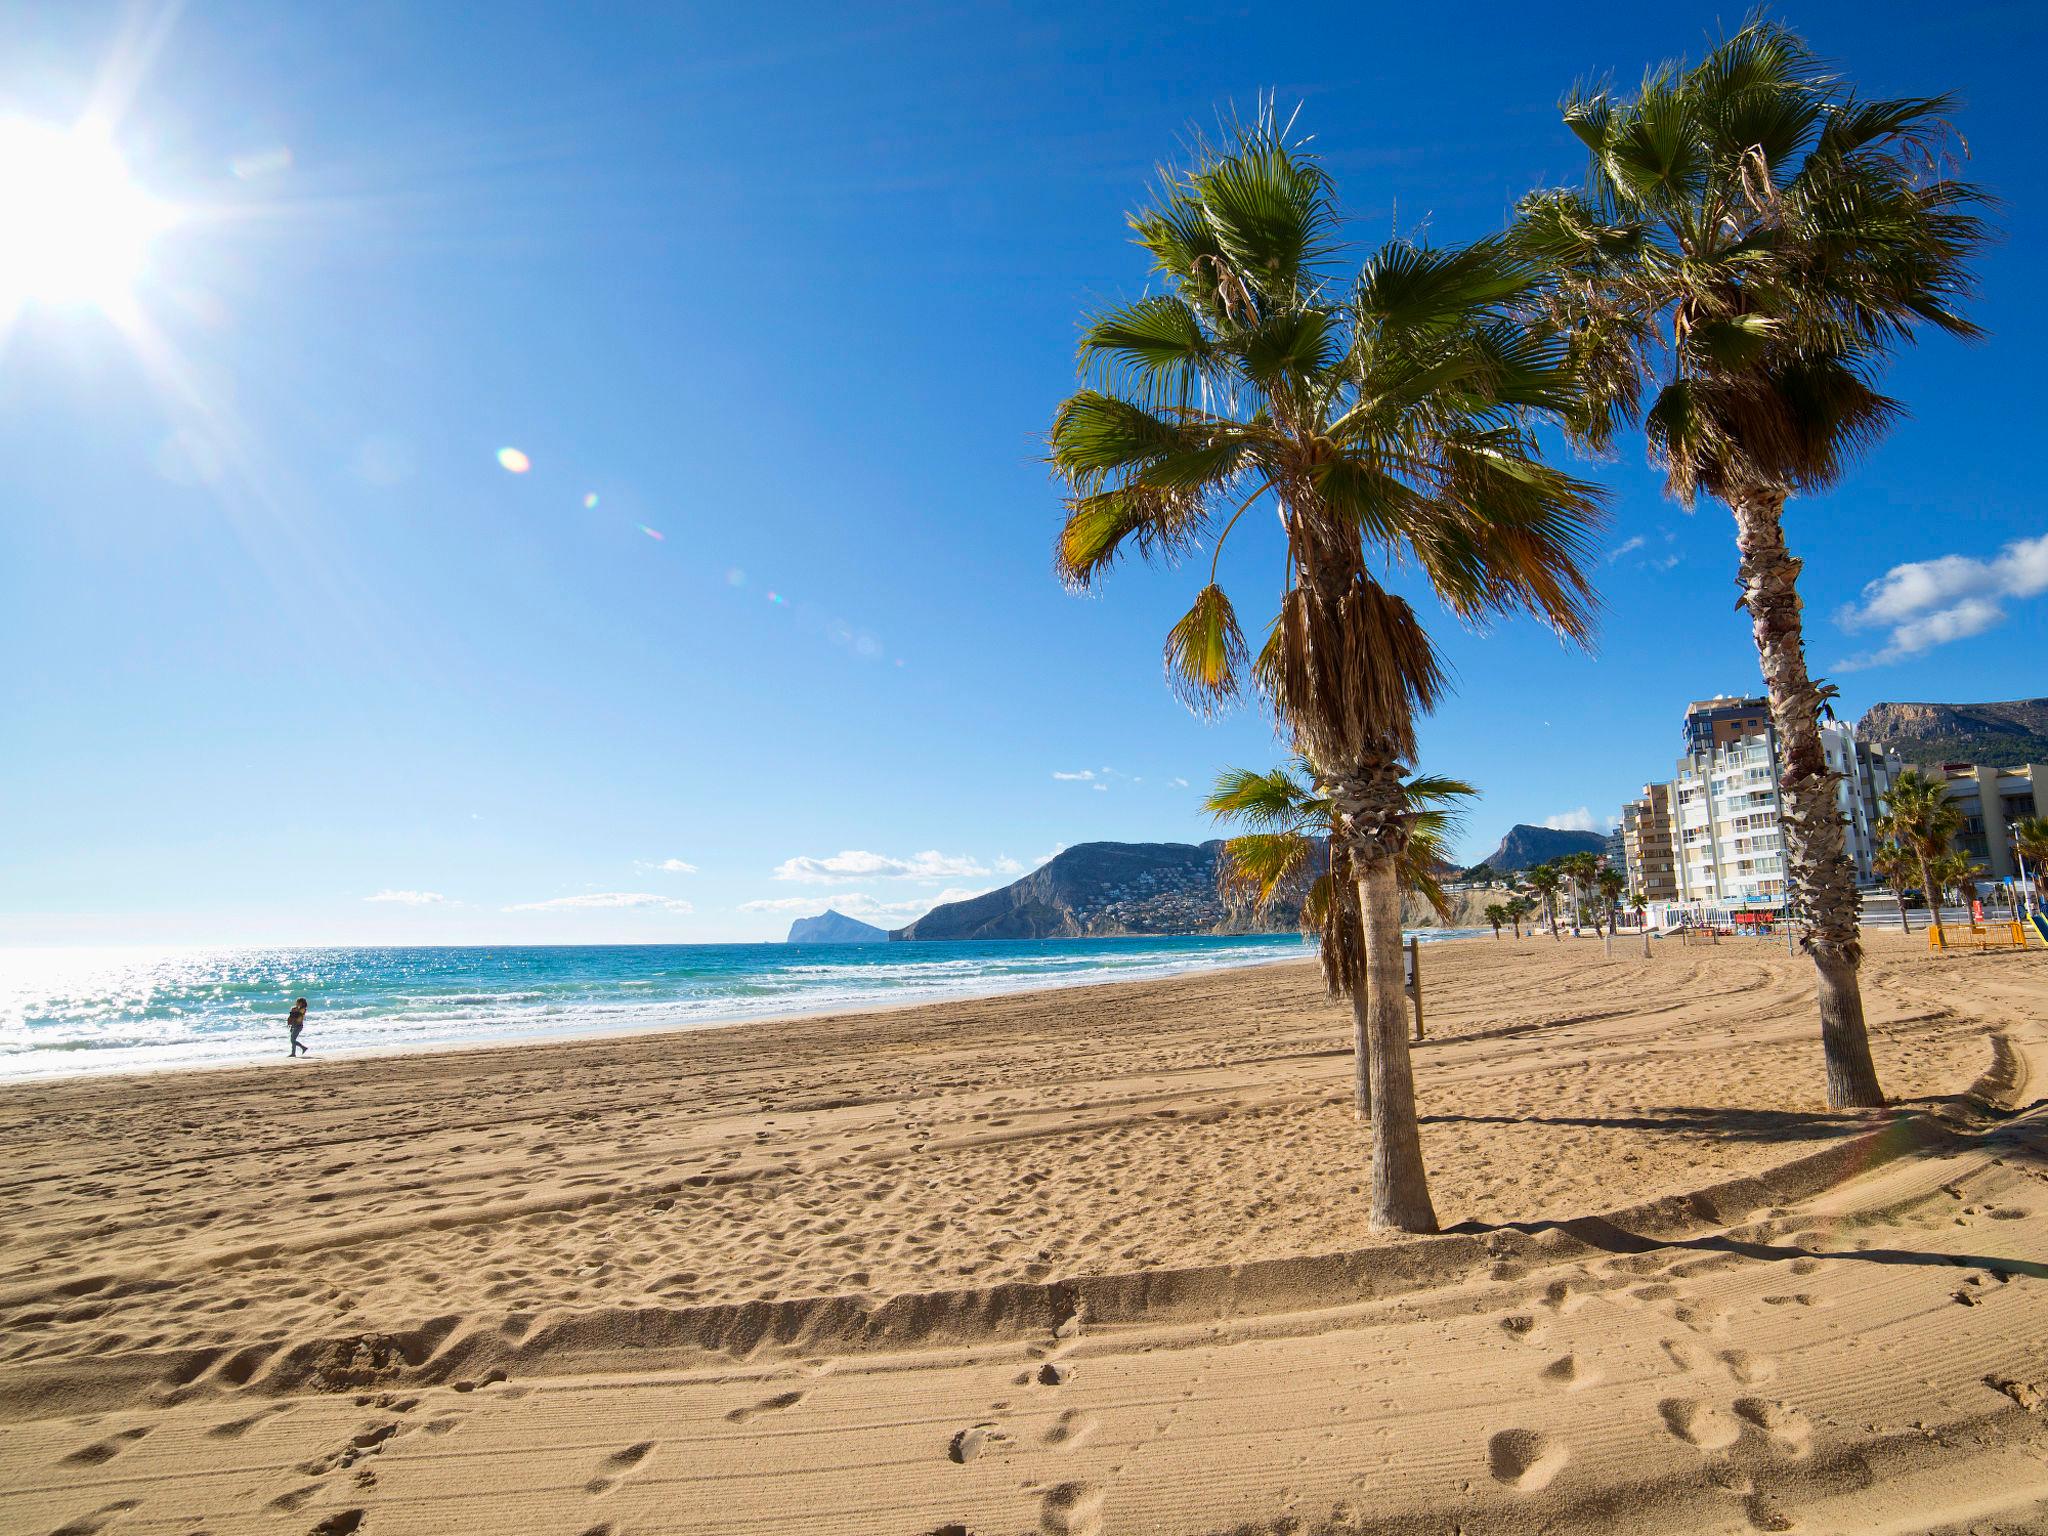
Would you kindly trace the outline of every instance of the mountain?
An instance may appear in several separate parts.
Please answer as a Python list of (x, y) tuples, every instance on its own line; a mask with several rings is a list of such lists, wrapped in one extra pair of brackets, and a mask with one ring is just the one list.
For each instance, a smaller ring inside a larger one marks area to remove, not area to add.
[(1861, 739), (1891, 746), (1905, 761), (1925, 767), (1937, 767), (1947, 762), (1971, 762), (2007, 768), (2030, 762), (2048, 762), (2048, 698), (1969, 704), (1913, 703), (1877, 703), (1865, 712), (1856, 730)]
[(1519, 871), (1581, 850), (1599, 854), (1604, 851), (1606, 839), (1601, 834), (1557, 829), (1518, 824), (1510, 829), (1496, 849), (1481, 862), (1497, 873)]
[(887, 931), (829, 909), (819, 916), (797, 919), (792, 923), (786, 943), (869, 943), (886, 941), (891, 937)]
[(1099, 842), (1076, 845), (1007, 887), (967, 900), (944, 904), (889, 936), (898, 940), (1007, 939), (1267, 931), (1291, 931), (1298, 923), (1298, 906), (1281, 901), (1258, 918), (1226, 909), (1216, 890), (1220, 839), (1200, 844)]

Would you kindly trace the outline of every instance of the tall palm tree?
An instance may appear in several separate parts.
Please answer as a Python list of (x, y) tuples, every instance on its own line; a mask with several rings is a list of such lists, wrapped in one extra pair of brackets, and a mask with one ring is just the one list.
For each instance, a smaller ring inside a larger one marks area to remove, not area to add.
[(1563, 883), (1563, 876), (1556, 863), (1546, 862), (1531, 867), (1523, 872), (1526, 885), (1539, 898), (1545, 921), (1554, 940), (1562, 937), (1558, 932), (1554, 903)]
[(1934, 864), (1948, 853), (1953, 837), (1964, 828), (1964, 815), (1948, 794), (1945, 782), (1928, 777), (1915, 767), (1900, 772), (1883, 798), (1884, 813), (1876, 824), (1879, 837), (1901, 844), (1916, 860), (1937, 944), (1945, 942), (1941, 913), (1941, 888), (1936, 879)]
[(1621, 899), (1627, 888), (1627, 878), (1621, 871), (1609, 868), (1598, 871), (1596, 881), (1602, 900), (1602, 907), (1606, 921), (1607, 952), (1611, 955), (1615, 926), (1615, 920)]
[(2042, 885), (2044, 863), (2048, 863), (2048, 818), (2033, 816), (2017, 822), (2013, 828), (2013, 843), (2028, 868), (2022, 872), (2034, 882), (2034, 888), (2038, 892)]
[(1501, 931), (1504, 924), (1508, 922), (1510, 915), (1510, 909), (1506, 904), (1494, 903), (1484, 907), (1484, 915), (1491, 925), (1497, 941), (1501, 939)]
[(1587, 850), (1580, 850), (1567, 855), (1558, 861), (1560, 869), (1570, 883), (1572, 894), (1570, 903), (1571, 921), (1574, 938), (1578, 936), (1586, 905), (1599, 871), (1598, 856)]
[(1734, 514), (1741, 581), (1779, 744), (1789, 895), (1805, 918), (1804, 944), (1815, 964), (1830, 1106), (1882, 1105), (1858, 988), (1860, 907), (1818, 725), (1836, 691), (1808, 675), (1795, 558), (1787, 549), (1782, 514), (1789, 496), (1828, 489), (1902, 410), (1876, 387), (1888, 356), (1924, 326), (1969, 339), (1979, 331), (1960, 311), (1973, 286), (1969, 261), (1987, 237), (1982, 193), (1950, 176), (1949, 98), (1863, 99), (1784, 26), (1759, 17), (1714, 49), (1694, 68), (1669, 63), (1650, 73), (1632, 98), (1602, 86), (1572, 92), (1563, 119), (1591, 153), (1586, 189), (1537, 192), (1522, 201), (1516, 228), (1526, 248), (1555, 264), (1548, 314), (1588, 373), (1590, 410), (1572, 426), (1585, 443), (1605, 449), (1620, 428), (1640, 424), (1672, 494), (1688, 505), (1703, 491)]
[[(1266, 909), (1284, 892), (1300, 896), (1303, 929), (1318, 933), (1321, 963), (1330, 994), (1350, 998), (1354, 1016), (1355, 1108), (1360, 1119), (1372, 1118), (1368, 997), (1357, 886), (1333, 801), (1315, 789), (1308, 763), (1299, 761), (1264, 772), (1232, 768), (1221, 773), (1202, 807), (1215, 818), (1234, 821), (1251, 829), (1225, 841), (1218, 878), (1226, 897), (1249, 899), (1256, 910)], [(1449, 903), (1438, 876), (1450, 838), (1463, 822), (1459, 803), (1477, 797), (1471, 784), (1443, 776), (1417, 775), (1403, 784), (1411, 832), (1396, 868), (1401, 890), (1422, 896), (1444, 922), (1450, 919)]]
[[(1330, 178), (1266, 111), (1218, 148), (1199, 146), (1192, 169), (1170, 173), (1130, 224), (1161, 289), (1086, 322), (1079, 355), (1087, 385), (1060, 405), (1050, 434), (1051, 464), (1069, 491), (1054, 564), (1071, 586), (1092, 587), (1125, 551), (1172, 558), (1214, 536), (1207, 579), (1165, 643), (1168, 676), (1192, 706), (1213, 709), (1237, 696), (1248, 666), (1337, 810), (1343, 846), (1358, 883), (1367, 978), (1400, 974), (1399, 862), (1413, 821), (1401, 786), (1416, 750), (1415, 722), (1444, 696), (1448, 679), (1419, 614), (1384, 578), (1391, 565), (1409, 564), (1453, 614), (1469, 623), (1521, 609), (1581, 643), (1590, 635), (1592, 594), (1583, 570), (1601, 512), (1601, 492), (1541, 460), (1530, 415), (1574, 410), (1576, 387), (1560, 341), (1536, 341), (1516, 317), (1532, 300), (1535, 269), (1503, 238), (1449, 251), (1396, 243), (1374, 252), (1355, 275), (1341, 280), (1333, 262), (1340, 224)], [(1368, 987), (1373, 1094), (1372, 1225), (1414, 1231), (1435, 1230), (1416, 1122), (1404, 1003), (1398, 985)], [(1219, 574), (1222, 545), (1245, 511), (1268, 501), (1285, 540), (1277, 615), (1253, 664)]]

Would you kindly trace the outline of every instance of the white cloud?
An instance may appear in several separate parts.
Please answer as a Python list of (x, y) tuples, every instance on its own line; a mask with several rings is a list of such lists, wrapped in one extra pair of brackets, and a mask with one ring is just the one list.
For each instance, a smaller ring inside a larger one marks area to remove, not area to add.
[(1076, 771), (1053, 771), (1051, 776), (1054, 780), (1063, 781), (1093, 781), (1097, 776), (1094, 769), (1083, 769)]
[(391, 903), (415, 906), (445, 904), (448, 899), (440, 893), (430, 891), (395, 889), (385, 889), (363, 898), (366, 902)]
[(1858, 602), (1845, 607), (1835, 617), (1846, 630), (1889, 626), (1890, 633), (1882, 649), (1839, 662), (1835, 670), (1853, 670), (1886, 664), (1937, 646), (1984, 632), (2005, 621), (2001, 599), (2034, 597), (2048, 591), (2048, 534), (2010, 542), (1990, 561), (1957, 554), (1898, 565), (1864, 587)]
[(1629, 554), (1644, 547), (1647, 541), (1642, 535), (1636, 535), (1631, 537), (1613, 549), (1607, 557), (1610, 564), (1617, 562)]
[(512, 905), (503, 909), (508, 912), (604, 909), (645, 909), (687, 914), (695, 909), (690, 902), (648, 893), (613, 892), (581, 894)]
[(636, 861), (637, 868), (675, 874), (694, 874), (698, 872), (697, 866), (675, 857), (671, 857), (660, 861)]
[(949, 888), (937, 894), (885, 902), (865, 892), (846, 892), (828, 897), (808, 896), (758, 899), (739, 903), (741, 912), (784, 912), (818, 915), (829, 909), (853, 918), (872, 921), (891, 920), (904, 921), (921, 916), (936, 906), (982, 894), (979, 889)]
[(790, 858), (774, 869), (773, 878), (810, 883), (832, 883), (852, 879), (910, 879), (935, 880), (984, 876), (991, 872), (968, 856), (950, 856), (931, 849), (903, 859), (860, 850), (844, 850), (837, 854), (821, 858), (804, 856)]
[(1181, 789), (1189, 788), (1189, 781), (1184, 778), (1179, 777), (1175, 777), (1169, 780), (1170, 787)]
[(1090, 786), (1095, 790), (1099, 792), (1107, 792), (1108, 786), (1099, 782)]
[(1583, 805), (1577, 809), (1548, 816), (1543, 823), (1546, 828), (1604, 834), (1613, 830), (1617, 818), (1596, 816), (1588, 806)]
[(1015, 876), (1026, 872), (1026, 867), (1022, 862), (1007, 855), (1001, 855), (994, 862), (992, 866), (997, 874)]

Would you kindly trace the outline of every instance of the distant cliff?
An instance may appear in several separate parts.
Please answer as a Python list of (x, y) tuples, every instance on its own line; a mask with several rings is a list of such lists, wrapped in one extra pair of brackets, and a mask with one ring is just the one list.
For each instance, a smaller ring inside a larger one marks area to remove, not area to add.
[(792, 924), (787, 939), (788, 943), (867, 943), (888, 941), (890, 934), (885, 930), (851, 918), (834, 910), (829, 909), (820, 916), (796, 919)]
[(1510, 829), (1496, 849), (1481, 862), (1497, 873), (1517, 871), (1580, 851), (1603, 852), (1606, 838), (1599, 834), (1518, 824)]
[(1217, 890), (1217, 864), (1222, 842), (1214, 840), (1200, 844), (1095, 842), (1073, 846), (1008, 887), (967, 900), (945, 904), (890, 936), (900, 940), (1004, 939), (1293, 930), (1298, 924), (1299, 906), (1282, 902), (1259, 918), (1225, 908)]
[[(1299, 899), (1279, 898), (1262, 914), (1226, 906), (1218, 894), (1217, 873), (1222, 841), (1198, 844), (1101, 842), (1077, 845), (1005, 888), (966, 900), (945, 904), (889, 936), (898, 940), (1018, 939), (1297, 931), (1300, 919)], [(1409, 927), (1435, 926), (1437, 919), (1417, 897), (1404, 897), (1402, 922)], [(1469, 897), (1453, 894), (1453, 923), (1475, 927), (1483, 921)]]
[(2048, 697), (1976, 704), (1908, 703), (1878, 703), (1865, 712), (1856, 730), (1860, 739), (1890, 746), (1909, 762), (1931, 768), (1947, 762), (1966, 762), (2008, 767), (2030, 762), (2048, 762)]

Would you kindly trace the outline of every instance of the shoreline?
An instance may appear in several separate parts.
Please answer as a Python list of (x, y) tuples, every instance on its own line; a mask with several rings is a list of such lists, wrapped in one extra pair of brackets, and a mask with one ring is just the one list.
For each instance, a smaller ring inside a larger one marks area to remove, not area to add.
[[(831, 997), (812, 1006), (773, 1004), (769, 1011), (709, 1016), (681, 1023), (663, 1019), (595, 1026), (581, 1019), (559, 1029), (509, 1030), (461, 1040), (347, 1046), (321, 1051), (318, 1046), (319, 1011), (315, 1009), (307, 1029), (314, 1060), (339, 1063), (396, 1058), (424, 1058), (447, 1053), (667, 1036), (918, 1008), (1058, 990), (1144, 984), (1173, 978), (1314, 961), (1314, 948), (1303, 940), (1303, 954), (1254, 954), (1241, 959), (1189, 957), (1182, 965), (1167, 959), (1138, 975), (1049, 975), (964, 981), (956, 986), (939, 985), (912, 995), (883, 996), (857, 1001)], [(114, 1079), (234, 1070), (264, 1066), (280, 1055), (273, 1045), (212, 1059), (50, 1067), (34, 1072), (10, 1071), (8, 1062), (43, 1051), (62, 1060), (105, 1052), (145, 1048), (85, 1044), (35, 1047), (14, 1057), (0, 1056), (0, 1095), (17, 1086), (106, 1078)], [(516, 946), (520, 948), (690, 948), (702, 946)], [(1427, 942), (1453, 942), (1478, 935), (1438, 929), (1443, 936)], [(330, 952), (349, 952), (362, 946), (315, 946)], [(438, 946), (461, 950), (486, 946)], [(277, 1043), (284, 1043), (281, 1016)], [(1133, 936), (1110, 936), (1105, 943)]]

